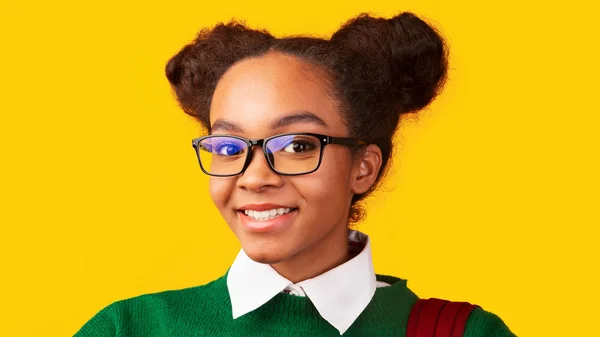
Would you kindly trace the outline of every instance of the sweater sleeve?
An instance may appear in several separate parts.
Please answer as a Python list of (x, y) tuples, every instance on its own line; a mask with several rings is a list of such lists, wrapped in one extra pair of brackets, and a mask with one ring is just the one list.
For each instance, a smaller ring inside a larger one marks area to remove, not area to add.
[(98, 312), (89, 320), (81, 327), (79, 331), (75, 333), (74, 337), (112, 337), (116, 336), (116, 318), (114, 307), (115, 303), (107, 306)]
[(472, 312), (468, 320), (463, 336), (466, 337), (516, 337), (516, 335), (512, 332), (510, 330), (500, 317), (492, 313), (477, 307)]

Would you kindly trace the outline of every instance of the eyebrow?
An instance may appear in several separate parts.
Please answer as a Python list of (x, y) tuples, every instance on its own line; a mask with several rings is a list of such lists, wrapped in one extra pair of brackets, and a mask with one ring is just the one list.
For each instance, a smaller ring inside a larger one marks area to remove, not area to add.
[(279, 128), (293, 124), (304, 123), (315, 124), (326, 127), (327, 125), (323, 120), (314, 114), (308, 111), (299, 111), (292, 114), (283, 117), (271, 123), (270, 127), (274, 129)]
[(215, 130), (219, 130), (231, 132), (242, 132), (242, 128), (237, 124), (232, 122), (227, 121), (223, 119), (217, 119), (213, 124), (211, 127), (211, 131), (214, 132)]
[[(284, 116), (272, 122), (269, 127), (272, 129), (282, 128), (282, 127), (294, 124), (305, 123), (315, 124), (326, 127), (327, 125), (323, 120), (314, 114), (308, 111), (298, 111), (288, 115)], [(229, 121), (222, 119), (217, 119), (211, 127), (212, 131), (218, 130), (232, 132), (242, 132), (243, 128), (238, 124), (234, 122)]]

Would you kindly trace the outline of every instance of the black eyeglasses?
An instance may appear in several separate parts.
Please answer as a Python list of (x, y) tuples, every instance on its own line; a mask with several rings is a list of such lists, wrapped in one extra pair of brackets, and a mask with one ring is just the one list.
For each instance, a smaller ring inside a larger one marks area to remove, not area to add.
[(241, 137), (229, 135), (211, 135), (193, 139), (192, 144), (196, 152), (201, 169), (205, 174), (222, 177), (233, 176), (243, 173), (249, 165), (253, 146), (261, 146), (265, 157), (271, 169), (279, 175), (301, 175), (311, 173), (318, 169), (322, 160), (323, 150), (327, 144), (336, 144), (351, 147), (366, 146), (367, 142), (351, 138), (335, 137), (311, 133), (286, 133), (265, 138), (253, 140)]

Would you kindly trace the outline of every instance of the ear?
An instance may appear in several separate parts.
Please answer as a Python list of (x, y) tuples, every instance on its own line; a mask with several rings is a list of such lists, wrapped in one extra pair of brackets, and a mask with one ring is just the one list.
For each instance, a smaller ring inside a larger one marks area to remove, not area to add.
[(351, 184), (353, 194), (361, 194), (367, 192), (375, 182), (382, 164), (382, 154), (380, 148), (376, 145), (370, 144), (364, 149), (357, 153), (357, 157), (355, 161)]

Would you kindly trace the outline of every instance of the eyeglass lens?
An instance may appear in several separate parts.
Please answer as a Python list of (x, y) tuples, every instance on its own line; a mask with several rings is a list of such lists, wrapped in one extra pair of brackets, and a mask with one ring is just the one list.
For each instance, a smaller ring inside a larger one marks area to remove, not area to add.
[[(267, 159), (270, 165), (276, 172), (284, 174), (299, 174), (312, 171), (319, 165), (321, 150), (321, 143), (319, 139), (309, 135), (282, 135), (268, 140), (264, 145), (267, 153)], [(202, 167), (210, 174), (221, 175), (233, 175), (241, 173), (249, 153), (248, 145), (245, 141), (233, 137), (216, 135), (203, 139), (199, 144), (199, 155)]]

